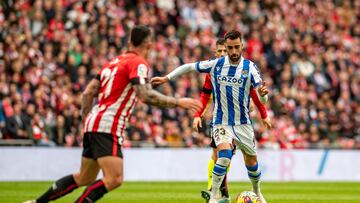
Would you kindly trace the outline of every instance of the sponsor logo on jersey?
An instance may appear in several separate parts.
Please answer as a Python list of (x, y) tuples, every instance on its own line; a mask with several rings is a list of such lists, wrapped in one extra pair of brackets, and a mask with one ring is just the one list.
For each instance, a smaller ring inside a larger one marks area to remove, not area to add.
[(220, 84), (231, 85), (239, 86), (242, 85), (243, 81), (243, 79), (242, 78), (238, 78), (229, 76), (225, 76), (219, 75), (218, 77), (217, 75), (217, 80)]

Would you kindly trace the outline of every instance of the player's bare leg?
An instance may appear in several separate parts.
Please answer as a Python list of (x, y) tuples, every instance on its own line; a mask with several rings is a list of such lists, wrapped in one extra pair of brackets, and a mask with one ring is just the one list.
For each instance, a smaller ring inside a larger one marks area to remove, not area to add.
[(217, 191), (218, 191), (226, 173), (226, 171), (230, 163), (232, 157), (232, 153), (231, 146), (229, 143), (221, 143), (217, 145), (218, 154), (218, 158), (215, 165), (213, 172), (213, 177), (211, 194), (210, 203), (215, 202), (216, 202), (216, 197)]
[(100, 169), (99, 164), (93, 159), (82, 157), (80, 171), (74, 174), (73, 175), (74, 179), (78, 186), (84, 186), (89, 184), (95, 181)]
[(97, 175), (99, 171), (99, 166), (95, 160), (83, 157), (82, 156), (80, 171), (74, 174), (69, 175), (62, 178), (58, 180), (40, 197), (36, 200), (29, 201), (27, 202), (40, 203), (44, 203), (55, 200), (59, 198), (68, 194), (80, 186), (86, 185), (90, 183), (95, 180)]
[(253, 191), (257, 194), (260, 199), (260, 202), (262, 203), (266, 203), (266, 201), (262, 194), (260, 190), (260, 184), (261, 170), (258, 164), (257, 157), (255, 154), (254, 156), (246, 154), (246, 152), (242, 150), (242, 152), (244, 159), (245, 164), (248, 171), (248, 175), (253, 187)]
[(82, 195), (75, 201), (78, 203), (91, 203), (96, 201), (102, 197), (106, 193), (118, 187), (122, 184), (123, 180), (123, 159), (119, 157), (108, 156), (97, 158), (97, 162), (103, 172), (104, 176), (103, 178), (94, 182), (86, 188)]
[(120, 186), (123, 182), (123, 159), (119, 157), (114, 157), (109, 156), (105, 157), (99, 158), (98, 162), (105, 175), (104, 176), (103, 180), (107, 190), (110, 191)]

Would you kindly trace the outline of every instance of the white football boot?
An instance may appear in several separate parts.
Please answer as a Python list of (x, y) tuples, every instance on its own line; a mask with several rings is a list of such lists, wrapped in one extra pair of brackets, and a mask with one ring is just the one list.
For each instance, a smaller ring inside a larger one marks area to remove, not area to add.
[(260, 203), (266, 203), (266, 201), (264, 197), (260, 191), (257, 193), (256, 194), (259, 198), (260, 199)]
[(217, 203), (231, 203), (231, 198), (230, 197), (226, 198), (228, 197), (224, 197), (220, 199), (220, 201), (219, 199)]
[(215, 199), (211, 199), (210, 198), (209, 203), (217, 203), (217, 200)]

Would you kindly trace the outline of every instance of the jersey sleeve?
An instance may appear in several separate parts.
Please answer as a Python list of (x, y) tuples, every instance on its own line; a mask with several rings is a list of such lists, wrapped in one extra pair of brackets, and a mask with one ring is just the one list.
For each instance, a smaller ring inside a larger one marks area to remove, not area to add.
[(250, 71), (251, 83), (251, 87), (252, 87), (256, 88), (262, 81), (261, 75), (260, 72), (257, 67), (253, 62), (252, 65), (250, 67)]
[(250, 94), (251, 98), (259, 111), (262, 119), (265, 119), (267, 116), (267, 111), (265, 106), (260, 100), (257, 95), (256, 90), (253, 88), (250, 89)]
[(203, 92), (205, 91), (210, 94), (211, 94), (212, 90), (212, 85), (211, 81), (210, 74), (206, 74), (205, 81), (203, 85)]
[(131, 83), (134, 84), (146, 84), (148, 80), (149, 68), (149, 66), (146, 61), (139, 59), (135, 59), (128, 63), (129, 67), (129, 78)]
[(196, 62), (196, 70), (201, 73), (209, 73), (211, 70), (216, 64), (218, 59), (210, 59), (212, 60), (202, 61)]
[(211, 92), (210, 94), (204, 93), (206, 92), (201, 92), (200, 97), (200, 102), (202, 103), (202, 107), (199, 111), (194, 114), (194, 117), (201, 117), (205, 111), (206, 108), (209, 102), (211, 96)]

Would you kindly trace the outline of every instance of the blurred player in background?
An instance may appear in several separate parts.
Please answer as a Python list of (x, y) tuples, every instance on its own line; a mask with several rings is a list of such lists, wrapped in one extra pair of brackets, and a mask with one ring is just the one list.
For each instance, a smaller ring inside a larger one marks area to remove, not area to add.
[(249, 60), (242, 57), (242, 51), (243, 45), (241, 40), (242, 36), (240, 32), (233, 30), (225, 34), (227, 52), (227, 56), (210, 60), (185, 64), (177, 68), (164, 77), (156, 77), (151, 80), (153, 85), (161, 84), (176, 77), (189, 72), (197, 70), (199, 72), (210, 73), (211, 81), (213, 85), (214, 108), (213, 121), (213, 130), (212, 135), (217, 146), (218, 154), (218, 158), (214, 167), (213, 173), (210, 203), (217, 203), (216, 196), (222, 182), (226, 173), (227, 168), (230, 164), (233, 153), (232, 154), (233, 141), (235, 141), (235, 145), (241, 149), (243, 154), (244, 160), (254, 191), (260, 199), (261, 203), (267, 203), (260, 190), (260, 183), (261, 171), (257, 159), (254, 130), (252, 126), (249, 114), (250, 102), (250, 89), (255, 87), (257, 95), (262, 103), (267, 102), (267, 96), (260, 96), (259, 91), (263, 86), (260, 74), (255, 64)]
[[(108, 192), (120, 186), (123, 181), (123, 155), (121, 147), (125, 126), (138, 97), (144, 103), (160, 107), (168, 107), (172, 108), (179, 107), (196, 111), (201, 108), (201, 102), (188, 98), (177, 98), (166, 96), (152, 89), (150, 84), (147, 83), (149, 66), (146, 60), (152, 46), (152, 37), (150, 29), (144, 26), (137, 26), (132, 29), (130, 38), (129, 51), (126, 53), (117, 57), (103, 66), (99, 73), (97, 78), (92, 79), (86, 88), (82, 100), (82, 115), (85, 119), (83, 149), (80, 171), (57, 180), (44, 194), (37, 199), (28, 202), (35, 202), (40, 203), (52, 201), (71, 192), (75, 189), (81, 186), (87, 186), (84, 192), (75, 202), (80, 203), (87, 202), (85, 203), (95, 202)], [(104, 175), (103, 179), (96, 180), (98, 173), (101, 168)], [(93, 106), (94, 98), (98, 96), (98, 104)]]
[[(199, 127), (202, 128), (202, 117), (206, 112), (206, 111), (212, 103), (209, 101), (211, 96), (212, 90), (212, 86), (211, 81), (210, 74), (206, 74), (205, 82), (204, 82), (201, 94), (200, 95), (200, 100), (202, 104), (203, 108), (199, 111), (195, 113), (193, 123), (193, 129), (197, 131)], [(210, 197), (211, 193), (210, 193), (212, 185), (212, 174), (215, 164), (217, 160), (217, 156), (218, 150), (217, 152), (215, 141), (211, 135), (211, 142), (210, 146), (214, 149), (211, 157), (208, 163), (208, 183), (207, 190), (200, 191), (202, 196), (208, 203)], [(267, 116), (267, 112), (265, 106), (261, 102), (257, 96), (256, 91), (251, 87), (250, 92), (252, 101), (250, 105), (255, 104), (259, 111), (263, 122), (266, 128), (271, 128), (271, 121)], [(230, 164), (229, 166), (220, 187), (220, 190), (223, 203), (230, 202), (230, 198), (227, 185), (227, 173), (230, 168)], [(225, 39), (217, 39), (215, 53), (215, 57), (218, 58), (225, 56), (228, 53), (226, 52)], [(259, 91), (260, 96), (265, 96), (268, 92), (266, 86), (263, 86)], [(233, 150), (235, 153), (235, 146)], [(210, 128), (212, 125), (210, 122)], [(250, 109), (251, 112), (251, 106)]]

